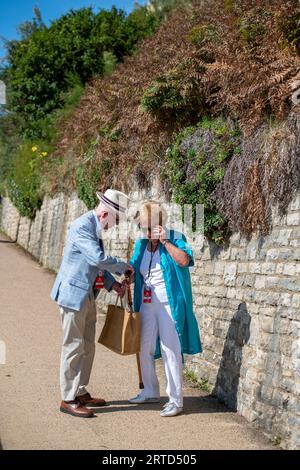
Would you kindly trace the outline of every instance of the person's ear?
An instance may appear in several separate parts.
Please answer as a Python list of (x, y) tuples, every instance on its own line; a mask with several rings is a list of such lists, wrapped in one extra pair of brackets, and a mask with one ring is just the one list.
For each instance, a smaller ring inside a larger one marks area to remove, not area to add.
[(100, 220), (103, 224), (105, 222), (108, 216), (108, 211), (101, 211), (100, 218)]

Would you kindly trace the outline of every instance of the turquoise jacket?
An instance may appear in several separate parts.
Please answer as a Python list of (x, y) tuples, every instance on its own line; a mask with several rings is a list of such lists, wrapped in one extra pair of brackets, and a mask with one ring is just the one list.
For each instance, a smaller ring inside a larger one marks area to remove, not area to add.
[[(202, 352), (202, 348), (197, 320), (193, 312), (192, 296), (192, 292), (189, 267), (194, 265), (193, 255), (191, 246), (187, 242), (185, 236), (170, 229), (168, 238), (173, 244), (187, 253), (190, 257), (190, 264), (186, 267), (181, 267), (174, 261), (162, 244), (158, 244), (161, 257), (161, 265), (165, 282), (167, 294), (172, 315), (181, 344), (182, 354), (188, 354), (190, 355)], [(144, 252), (147, 246), (148, 239), (138, 239), (135, 244), (133, 255), (130, 262), (135, 271), (134, 302), (134, 310), (139, 312), (142, 301), (143, 278), (140, 272), (140, 266)], [(161, 357), (159, 338), (158, 338), (155, 356), (156, 359)]]

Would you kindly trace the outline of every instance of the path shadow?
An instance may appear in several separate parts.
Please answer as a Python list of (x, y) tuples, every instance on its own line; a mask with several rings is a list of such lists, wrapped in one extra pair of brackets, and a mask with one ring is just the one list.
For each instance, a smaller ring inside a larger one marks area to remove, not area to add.
[[(184, 396), (184, 415), (202, 413), (225, 413), (231, 411), (226, 406), (218, 401), (217, 398), (210, 395), (205, 396)], [(107, 406), (98, 408), (93, 410), (94, 413), (112, 413), (117, 412), (140, 411), (147, 411), (151, 410), (160, 411), (165, 403), (167, 402), (167, 398), (165, 396), (159, 403), (145, 404), (131, 404), (126, 400), (109, 401)]]
[(237, 311), (231, 320), (229, 328), (226, 337), (219, 369), (214, 389), (212, 393), (232, 410), (237, 411), (237, 396), (242, 362), (243, 348), (248, 342), (250, 337), (250, 329), (251, 317), (248, 312), (246, 307), (246, 303), (242, 302), (239, 306)]

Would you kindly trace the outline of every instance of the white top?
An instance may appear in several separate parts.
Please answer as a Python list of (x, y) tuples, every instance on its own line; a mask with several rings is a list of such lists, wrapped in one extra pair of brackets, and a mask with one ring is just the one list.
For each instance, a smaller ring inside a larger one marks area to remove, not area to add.
[(151, 287), (152, 295), (152, 302), (167, 302), (168, 300), (162, 269), (161, 270), (159, 247), (152, 255), (152, 261), (150, 271), (150, 276), (148, 276), (149, 268), (149, 264), (151, 260), (151, 253), (146, 247), (141, 263), (140, 268), (140, 272), (144, 279), (144, 283), (147, 287)]

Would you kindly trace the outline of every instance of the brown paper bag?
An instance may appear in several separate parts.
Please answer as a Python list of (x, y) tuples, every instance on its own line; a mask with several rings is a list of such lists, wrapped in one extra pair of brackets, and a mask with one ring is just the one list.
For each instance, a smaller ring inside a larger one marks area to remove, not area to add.
[(99, 337), (98, 342), (116, 353), (123, 355), (129, 355), (138, 353), (140, 350), (140, 313), (132, 311), (132, 305), (129, 300), (125, 308), (121, 299), (121, 306), (117, 305), (119, 297), (117, 297), (116, 305), (109, 305), (104, 326)]

